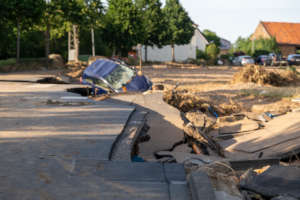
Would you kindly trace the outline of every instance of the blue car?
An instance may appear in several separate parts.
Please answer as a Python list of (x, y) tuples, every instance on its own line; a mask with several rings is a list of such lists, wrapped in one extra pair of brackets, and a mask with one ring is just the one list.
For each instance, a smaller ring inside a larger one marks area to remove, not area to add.
[(106, 59), (99, 59), (94, 62), (84, 70), (83, 74), (81, 78), (81, 83), (83, 84), (90, 85), (94, 94), (96, 95), (110, 93), (133, 92), (141, 91), (140, 92), (146, 91), (152, 88), (152, 82), (143, 75), (139, 75), (135, 69), (129, 67), (123, 63), (121, 63)]

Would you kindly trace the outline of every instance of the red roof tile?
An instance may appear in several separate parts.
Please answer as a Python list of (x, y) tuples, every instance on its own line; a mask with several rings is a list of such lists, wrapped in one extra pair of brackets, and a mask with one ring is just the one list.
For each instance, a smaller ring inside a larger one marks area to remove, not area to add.
[(276, 38), (277, 43), (282, 44), (287, 44), (300, 45), (300, 23), (291, 23), (273, 22), (262, 22), (267, 32), (272, 36)]

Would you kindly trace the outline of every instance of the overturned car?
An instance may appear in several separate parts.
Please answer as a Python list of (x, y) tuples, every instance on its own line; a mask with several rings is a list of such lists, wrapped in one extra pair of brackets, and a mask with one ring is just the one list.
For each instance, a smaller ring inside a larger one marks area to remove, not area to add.
[(124, 63), (118, 62), (112, 60), (104, 59), (99, 59), (94, 62), (84, 70), (83, 74), (81, 78), (81, 83), (83, 84), (90, 85), (92, 88), (93, 94), (97, 95), (102, 94), (110, 93), (133, 92), (138, 92), (138, 91), (142, 92), (148, 90), (152, 88), (152, 82), (143, 75), (139, 74), (135, 69), (128, 66)]

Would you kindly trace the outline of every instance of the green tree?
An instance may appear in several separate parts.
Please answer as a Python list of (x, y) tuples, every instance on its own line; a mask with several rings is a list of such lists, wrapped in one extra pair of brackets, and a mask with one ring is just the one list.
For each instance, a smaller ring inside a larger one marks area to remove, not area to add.
[(50, 42), (51, 38), (57, 37), (57, 35), (62, 36), (66, 30), (62, 29), (64, 21), (63, 16), (63, 12), (61, 9), (60, 2), (56, 0), (45, 0), (45, 6), (43, 14), (41, 18), (41, 23), (36, 28), (44, 32), (44, 39), (45, 57), (48, 67), (48, 56), (50, 52)]
[(241, 51), (249, 55), (256, 56), (263, 54), (270, 53), (272, 52), (279, 53), (279, 49), (277, 45), (276, 40), (275, 38), (267, 39), (260, 38), (255, 40), (251, 40), (250, 38), (245, 38), (239, 37), (235, 43), (234, 47), (235, 49), (235, 51)]
[(92, 55), (95, 56), (95, 33), (94, 29), (98, 27), (102, 24), (101, 22), (101, 18), (103, 18), (103, 14), (104, 8), (102, 4), (101, 0), (85, 0), (85, 5), (84, 12), (86, 16), (86, 25), (83, 27), (89, 28), (91, 32), (91, 37)]
[(217, 47), (219, 47), (221, 43), (220, 44), (220, 39), (215, 32), (211, 31), (207, 29), (205, 29), (204, 31), (203, 29), (203, 34), (209, 43), (210, 42), (214, 42), (212, 43), (216, 44)]
[(174, 46), (177, 45), (181, 45), (188, 44), (194, 34), (195, 27), (194, 29), (193, 23), (188, 14), (182, 6), (179, 1), (180, 0), (166, 0), (166, 4), (163, 10), (167, 24), (167, 28), (164, 32), (165, 36), (165, 44), (170, 45), (171, 45), (172, 49), (172, 60), (174, 63), (175, 59), (175, 55)]
[(17, 30), (16, 29), (17, 34), (17, 38), (16, 57), (18, 63), (20, 59), (20, 42), (21, 34), (22, 30), (26, 29), (33, 26), (33, 25), (38, 23), (43, 13), (45, 6), (45, 2), (42, 0), (2, 0), (2, 5), (5, 5), (5, 9), (7, 10), (5, 17), (6, 19), (14, 24)]
[(105, 34), (104, 36), (109, 45), (113, 50), (113, 54), (118, 54), (127, 55), (128, 51), (134, 46), (138, 44), (143, 39), (144, 35), (143, 25), (141, 17), (140, 17), (138, 9), (132, 0), (108, 0), (108, 8), (107, 12), (105, 16)]
[(161, 47), (163, 43), (163, 37), (162, 32), (166, 29), (166, 25), (164, 16), (161, 8), (162, 4), (161, 4), (160, 0), (136, 0), (136, 4), (143, 23), (143, 32), (144, 30), (143, 37), (141, 43), (146, 46), (145, 47), (145, 61), (147, 61), (147, 46), (152, 46), (157, 45), (155, 46)]

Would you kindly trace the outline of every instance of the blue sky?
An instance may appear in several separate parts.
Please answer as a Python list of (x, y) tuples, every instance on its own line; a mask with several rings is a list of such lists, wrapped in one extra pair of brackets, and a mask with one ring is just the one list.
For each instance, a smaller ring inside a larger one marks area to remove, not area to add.
[[(260, 21), (300, 22), (300, 0), (180, 0), (181, 3), (195, 23), (199, 25), (200, 30), (209, 29), (216, 32), (219, 36), (229, 40), (234, 43), (239, 36), (247, 37), (253, 32)], [(162, 0), (163, 4), (166, 0)]]

